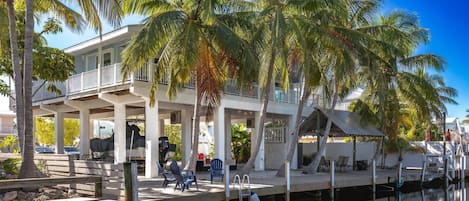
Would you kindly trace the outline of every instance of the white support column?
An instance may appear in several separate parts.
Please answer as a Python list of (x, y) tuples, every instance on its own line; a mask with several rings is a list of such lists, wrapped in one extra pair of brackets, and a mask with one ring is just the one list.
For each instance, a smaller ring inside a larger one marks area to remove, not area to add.
[(91, 105), (95, 105), (91, 103), (88, 103), (80, 101), (69, 100), (64, 102), (66, 106), (67, 105), (70, 106), (78, 110), (79, 111), (80, 129), (80, 142), (79, 146), (80, 152), (80, 158), (82, 159), (91, 158), (90, 153), (90, 137), (92, 137), (93, 131), (93, 127), (92, 122), (90, 119), (90, 109)]
[[(261, 139), (261, 143), (258, 154), (255, 161), (255, 170), (260, 171), (265, 169), (265, 157), (264, 148), (265, 150), (264, 143), (264, 138)], [(255, 126), (254, 131), (251, 136), (251, 145), (255, 145), (257, 143), (256, 140), (256, 139), (259, 134), (255, 133), (257, 132), (259, 128), (258, 128), (260, 120), (260, 112), (256, 111), (255, 114)], [(253, 152), (254, 146), (251, 146), (251, 153)], [(265, 129), (264, 127), (264, 131), (265, 133)]]
[(154, 107), (150, 107), (150, 103), (149, 99), (145, 99), (145, 139), (146, 143), (145, 150), (145, 177), (152, 178), (158, 176), (158, 172), (156, 166), (159, 161), (159, 148), (158, 139), (160, 136), (160, 128), (159, 130), (160, 125), (158, 107), (158, 101), (155, 101)]
[(214, 111), (214, 138), (215, 154), (215, 158), (217, 158), (223, 161), (225, 161), (225, 109), (223, 105), (219, 105)]
[(90, 151), (90, 113), (89, 109), (80, 109), (79, 112), (80, 112), (79, 117), (80, 115), (80, 143), (79, 147), (80, 153), (80, 158), (82, 159), (87, 158), (92, 158), (90, 157), (89, 157)]
[(62, 112), (57, 112), (54, 114), (55, 120), (54, 128), (55, 130), (55, 153), (59, 154), (63, 154), (64, 152), (64, 113)]
[[(98, 60), (97, 64), (98, 62), (97, 71), (97, 88), (98, 92), (100, 91), (101, 83), (101, 77), (103, 64), (102, 53), (102, 44), (100, 41), (98, 49)], [(114, 62), (113, 60), (112, 62)]]
[[(287, 130), (286, 131), (287, 133), (285, 134), (287, 139), (286, 141), (285, 150), (288, 150), (284, 153), (286, 154), (288, 152), (289, 146), (289, 145), (293, 137), (293, 135), (289, 135), (294, 131), (296, 123), (296, 115), (290, 115), (288, 119), (289, 123), (289, 126)], [(298, 167), (298, 152), (297, 147), (298, 149), (297, 143), (295, 143), (295, 150), (290, 164), (292, 169), (297, 169)]]
[[(91, 115), (90, 114), (89, 124), (88, 135), (90, 139), (95, 137), (95, 132), (94, 134), (95, 128), (94, 121), (95, 120), (91, 119)], [(98, 128), (97, 127), (98, 133), (100, 128), (99, 127)], [(101, 137), (100, 135), (99, 137)]]
[(98, 96), (101, 99), (113, 104), (114, 106), (114, 163), (121, 163), (126, 161), (126, 116), (127, 118), (126, 104), (138, 103), (142, 103), (142, 98), (134, 95), (130, 94), (119, 96), (111, 94), (105, 93), (99, 93)]
[(157, 120), (159, 121), (159, 130), (160, 136), (166, 136), (164, 132), (165, 121), (166, 120), (162, 119)]
[(114, 162), (115, 164), (122, 163), (126, 161), (126, 108), (125, 104), (119, 104), (115, 103), (114, 106)]
[(184, 167), (186, 165), (190, 157), (191, 149), (192, 145), (191, 141), (192, 123), (192, 119), (193, 111), (191, 110), (183, 109), (181, 112), (181, 140), (181, 146), (183, 165)]

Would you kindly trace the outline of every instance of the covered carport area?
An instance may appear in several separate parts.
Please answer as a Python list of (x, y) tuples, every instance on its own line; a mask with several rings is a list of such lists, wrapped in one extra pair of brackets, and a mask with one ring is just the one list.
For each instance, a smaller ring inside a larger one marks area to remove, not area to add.
[[(366, 121), (357, 113), (339, 110), (334, 110), (329, 114), (322, 110), (316, 108), (304, 121), (300, 127), (299, 132), (300, 136), (312, 135), (316, 135), (319, 142), (320, 137), (324, 134), (326, 126), (328, 119), (332, 120), (332, 124), (331, 131), (328, 137), (351, 137), (353, 142), (353, 164), (353, 169), (356, 170), (356, 152), (357, 154), (356, 143), (357, 137), (364, 137), (377, 138), (379, 142), (376, 150), (382, 151), (384, 136), (383, 132), (382, 132), (370, 123)], [(320, 143), (317, 144), (319, 149)]]

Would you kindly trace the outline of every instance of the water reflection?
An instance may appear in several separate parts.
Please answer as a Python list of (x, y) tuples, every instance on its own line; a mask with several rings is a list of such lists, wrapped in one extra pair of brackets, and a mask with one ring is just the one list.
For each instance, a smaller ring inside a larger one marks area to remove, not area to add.
[[(442, 187), (430, 189), (423, 189), (412, 192), (391, 192), (389, 191), (385, 192), (381, 191), (374, 195), (371, 193), (370, 189), (343, 189), (336, 191), (333, 201), (347, 201), (351, 200), (358, 201), (371, 201), (369, 200), (378, 201), (463, 201), (468, 200), (468, 190), (469, 186), (467, 182), (458, 184), (451, 185), (447, 188)], [(323, 191), (305, 192), (292, 193), (290, 201), (315, 201), (332, 200), (328, 189)], [(285, 193), (280, 195), (276, 195), (261, 197), (261, 200), (270, 201), (286, 201)]]
[(456, 185), (452, 185), (445, 189), (444, 187), (436, 189), (423, 189), (417, 192), (403, 193), (401, 192), (394, 196), (383, 198), (376, 199), (376, 200), (399, 201), (463, 201), (467, 200), (467, 189), (464, 185), (465, 184), (460, 184)]

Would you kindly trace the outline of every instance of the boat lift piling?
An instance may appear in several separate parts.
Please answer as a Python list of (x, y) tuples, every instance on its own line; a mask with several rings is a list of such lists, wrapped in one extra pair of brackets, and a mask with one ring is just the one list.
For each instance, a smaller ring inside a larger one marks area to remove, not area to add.
[(285, 188), (286, 192), (285, 193), (286, 199), (284, 200), (289, 201), (290, 201), (291, 182), (290, 169), (290, 161), (286, 160), (285, 160)]
[(372, 176), (371, 180), (372, 184), (372, 190), (374, 195), (376, 192), (376, 164), (375, 160), (372, 160), (372, 165), (371, 169), (372, 167), (371, 171), (372, 175), (370, 176)]
[(334, 200), (335, 188), (335, 167), (334, 160), (331, 160), (330, 163), (330, 196), (331, 200)]
[(402, 182), (402, 170), (403, 164), (401, 161), (398, 166), (397, 175), (396, 189), (400, 189), (399, 188)]
[(425, 161), (423, 161), (422, 169), (421, 174), (421, 184), (422, 186), (425, 180), (426, 169), (427, 161), (427, 157), (425, 157)]

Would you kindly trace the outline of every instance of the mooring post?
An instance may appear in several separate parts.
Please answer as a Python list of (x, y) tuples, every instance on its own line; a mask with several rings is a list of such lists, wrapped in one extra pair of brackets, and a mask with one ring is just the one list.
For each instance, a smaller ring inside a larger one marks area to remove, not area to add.
[(460, 188), (459, 188), (461, 192), (461, 200), (467, 200), (466, 190), (465, 185), (465, 179), (462, 179), (460, 183)]
[(457, 169), (456, 170), (454, 174), (454, 177), (458, 179), (461, 179), (462, 162), (462, 160), (461, 162), (462, 158), (461, 156), (457, 156), (456, 155), (455, 160), (458, 160), (455, 162), (455, 166), (454, 164), (453, 169)]
[(444, 161), (444, 174), (445, 184), (445, 188), (447, 187), (449, 183), (448, 178), (449, 180), (448, 175), (448, 160), (445, 156)]
[(228, 201), (230, 200), (230, 172), (229, 174), (230, 170), (230, 165), (227, 163), (225, 163), (225, 167), (224, 178), (225, 184), (224, 182), (225, 196), (225, 200)]
[(103, 177), (100, 177), (99, 181), (95, 182), (95, 198), (101, 198), (103, 195), (103, 191), (102, 193), (103, 189)]
[(402, 166), (403, 166), (402, 162), (400, 162), (398, 168), (398, 176), (397, 174), (398, 179), (397, 177), (396, 189), (399, 188), (400, 183), (401, 185), (402, 179)]
[(334, 160), (330, 160), (330, 194), (331, 200), (334, 200), (335, 188), (335, 167)]
[(290, 161), (286, 160), (285, 161), (285, 179), (286, 185), (285, 183), (286, 187), (286, 201), (290, 201), (290, 193), (291, 189), (289, 188), (291, 188), (290, 184), (291, 186), (290, 179), (291, 179), (290, 174)]
[(137, 164), (133, 162), (125, 162), (124, 164), (123, 162), (124, 169), (124, 173), (125, 193), (125, 201), (137, 201), (138, 199), (138, 189), (137, 170)]
[(425, 161), (423, 161), (423, 163), (421, 175), (421, 185), (423, 185), (425, 178), (426, 166), (426, 162), (427, 158), (425, 156)]
[(462, 155), (461, 160), (461, 182), (464, 183), (465, 179), (465, 173), (466, 163), (466, 159), (465, 155)]
[(372, 182), (372, 189), (374, 195), (376, 191), (376, 164), (375, 160), (372, 160), (372, 180), (371, 178)]

